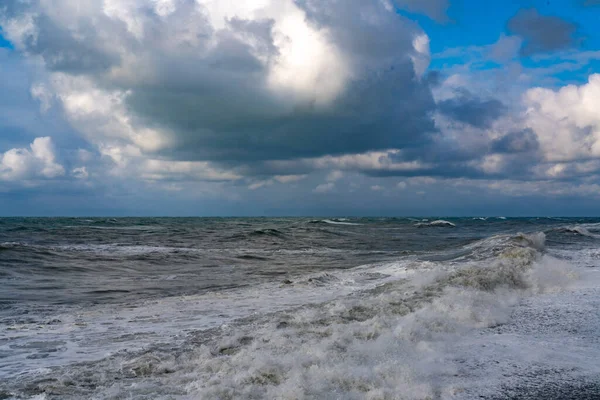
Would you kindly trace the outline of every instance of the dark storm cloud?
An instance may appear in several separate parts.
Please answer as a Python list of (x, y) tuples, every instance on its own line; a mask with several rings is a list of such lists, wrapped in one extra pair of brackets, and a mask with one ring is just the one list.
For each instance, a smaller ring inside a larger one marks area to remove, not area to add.
[(490, 127), (493, 122), (507, 112), (507, 108), (503, 103), (496, 99), (482, 99), (468, 92), (463, 91), (456, 97), (438, 102), (437, 107), (438, 111), (454, 120), (469, 124), (478, 128), (485, 128)]
[[(178, 132), (177, 157), (184, 159), (208, 159), (218, 161), (240, 161), (305, 157), (314, 157), (327, 154), (340, 154), (426, 145), (430, 140), (430, 133), (435, 131), (430, 113), (434, 108), (434, 103), (427, 86), (414, 79), (412, 65), (405, 63), (392, 70), (385, 71), (367, 80), (353, 82), (342, 97), (325, 110), (315, 109), (309, 105), (289, 111), (276, 112), (269, 104), (254, 96), (256, 91), (223, 92), (221, 87), (207, 96), (206, 92), (174, 93), (163, 93), (136, 91), (128, 103), (141, 115), (161, 123)], [(234, 101), (226, 100), (232, 93)], [(219, 107), (215, 108), (215, 102), (219, 102)]]
[[(269, 56), (277, 57), (277, 49), (273, 44), (271, 21), (230, 21), (228, 32), (221, 32), (216, 48), (202, 59), (172, 60), (156, 59), (155, 67), (160, 70), (161, 81), (135, 88), (127, 103), (143, 123), (176, 132), (176, 143), (165, 156), (188, 160), (210, 160), (228, 163), (354, 153), (376, 150), (426, 145), (435, 129), (431, 116), (435, 106), (427, 80), (420, 80), (415, 76), (414, 67), (409, 55), (413, 52), (412, 41), (417, 30), (413, 23), (383, 9), (379, 2), (347, 1), (343, 6), (337, 1), (300, 0), (295, 3), (304, 11), (311, 25), (326, 30), (334, 44), (351, 58), (347, 62), (356, 67), (357, 73), (346, 84), (342, 92), (325, 108), (308, 101), (298, 101), (294, 107), (284, 107), (264, 89), (267, 70), (256, 58), (255, 50), (239, 40), (239, 33), (251, 34)], [(378, 16), (377, 24), (370, 23), (363, 18), (365, 14)]]
[(521, 36), (524, 41), (520, 52), (522, 56), (528, 56), (538, 53), (549, 52), (566, 49), (575, 46), (578, 41), (578, 25), (555, 16), (540, 15), (536, 9), (521, 9), (517, 14), (508, 21), (507, 26), (508, 30), (513, 34)]

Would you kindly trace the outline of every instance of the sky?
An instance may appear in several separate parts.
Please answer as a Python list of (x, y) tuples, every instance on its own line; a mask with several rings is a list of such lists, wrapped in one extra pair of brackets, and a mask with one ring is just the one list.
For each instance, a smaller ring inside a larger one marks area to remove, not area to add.
[(453, 0), (23, 0), (4, 0), (0, 6), (0, 216), (296, 216), (300, 215), (379, 216), (600, 216), (600, 0), (515, 0), (497, 1)]

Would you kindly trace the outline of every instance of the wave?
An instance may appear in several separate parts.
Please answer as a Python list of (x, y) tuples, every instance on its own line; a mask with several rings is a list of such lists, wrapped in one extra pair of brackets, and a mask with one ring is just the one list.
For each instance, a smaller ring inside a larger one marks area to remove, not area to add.
[(457, 226), (453, 223), (445, 220), (434, 220), (436, 221), (428, 222), (424, 222), (418, 223), (413, 226), (421, 228), (426, 227), (455, 227)]
[(339, 225), (358, 226), (363, 224), (347, 222), (349, 220), (344, 218), (339, 218), (341, 219), (331, 219), (317, 220), (309, 221), (309, 223), (314, 224), (324, 224)]
[(200, 249), (181, 247), (173, 247), (140, 245), (125, 245), (117, 243), (105, 244), (76, 244), (54, 245), (45, 245), (31, 244), (20, 242), (6, 242), (0, 244), (0, 251), (5, 250), (20, 251), (30, 253), (44, 254), (67, 253), (91, 253), (103, 255), (136, 256), (157, 253), (165, 254), (172, 253), (190, 253), (202, 251)]
[(284, 233), (276, 229), (272, 228), (267, 228), (263, 229), (257, 229), (249, 233), (250, 236), (269, 236), (284, 237), (285, 235)]
[(0, 243), (0, 250), (7, 250), (16, 249), (20, 248), (27, 247), (27, 244), (20, 242), (3, 242), (5, 243)]
[[(136, 397), (152, 392), (155, 397), (218, 398), (330, 398), (332, 393), (338, 398), (396, 398), (399, 392), (406, 399), (451, 398), (458, 393), (456, 383), (468, 384), (470, 372), (463, 363), (464, 357), (478, 351), (480, 347), (467, 354), (453, 352), (452, 344), (473, 331), (502, 325), (510, 321), (513, 308), (525, 297), (556, 290), (569, 284), (569, 271), (563, 264), (539, 252), (543, 235), (514, 235), (506, 242), (522, 244), (510, 247), (488, 263), (467, 263), (451, 268), (447, 265), (433, 264), (431, 269), (407, 278), (388, 282), (375, 288), (313, 306), (309, 305), (261, 316), (254, 316), (207, 331), (190, 333), (188, 341), (179, 348), (171, 344), (147, 346), (140, 352), (121, 352), (99, 362), (81, 364), (67, 372), (68, 380), (52, 380), (52, 390), (71, 398), (92, 397), (91, 386), (95, 392), (110, 388), (111, 393)], [(338, 275), (323, 274), (313, 278), (314, 287), (339, 282)], [(36, 385), (24, 377), (15, 383), (28, 390)], [(295, 290), (297, 285), (287, 284), (280, 290)], [(40, 373), (31, 379), (47, 382)]]
[(494, 235), (468, 244), (457, 248), (453, 248), (442, 252), (428, 253), (419, 257), (419, 259), (431, 261), (444, 262), (451, 261), (455, 262), (480, 261), (487, 261), (492, 260), (505, 252), (521, 248), (531, 248), (541, 252), (545, 250), (545, 244), (546, 236), (542, 231), (537, 233), (527, 234), (520, 233), (512, 235), (506, 234)]
[(600, 239), (600, 235), (590, 232), (586, 227), (578, 225), (574, 226), (570, 226), (553, 229), (555, 231), (563, 233), (569, 233), (591, 238)]

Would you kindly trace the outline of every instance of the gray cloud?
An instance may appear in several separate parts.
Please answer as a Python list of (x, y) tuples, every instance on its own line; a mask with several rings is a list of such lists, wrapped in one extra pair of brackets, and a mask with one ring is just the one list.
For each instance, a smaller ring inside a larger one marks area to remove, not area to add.
[(447, 22), (448, 20), (447, 11), (450, 5), (448, 0), (395, 0), (394, 2), (396, 6), (411, 12), (420, 13), (424, 14), (437, 21), (442, 22)]
[(500, 138), (491, 142), (491, 151), (498, 153), (519, 153), (537, 151), (540, 147), (540, 145), (536, 134), (530, 129), (528, 128), (521, 131), (511, 132)]
[(549, 52), (566, 49), (575, 46), (578, 41), (578, 26), (575, 24), (555, 16), (548, 16), (539, 14), (537, 10), (533, 9), (522, 9), (508, 21), (507, 26), (508, 30), (512, 33), (521, 36), (524, 41), (520, 52), (522, 56), (528, 56), (538, 53)]
[[(220, 87), (208, 95), (200, 91), (187, 93), (159, 93), (155, 91), (136, 91), (129, 101), (129, 105), (141, 116), (150, 122), (157, 121), (178, 133), (176, 149), (171, 149), (182, 159), (209, 159), (219, 161), (238, 161), (308, 157), (330, 154), (354, 153), (391, 148), (422, 146), (429, 141), (429, 133), (435, 130), (429, 112), (433, 111), (434, 105), (428, 87), (414, 79), (414, 73), (411, 65), (404, 63), (393, 70), (383, 71), (369, 79), (351, 83), (342, 98), (338, 99), (326, 110), (319, 110), (307, 105), (288, 111), (278, 111), (277, 106), (255, 96), (256, 92), (251, 90), (243, 91), (244, 85), (238, 88)], [(230, 96), (233, 101), (224, 100)]]
[(482, 99), (466, 91), (464, 91), (456, 97), (438, 102), (437, 106), (439, 112), (457, 121), (463, 122), (479, 128), (485, 128), (491, 126), (492, 123), (507, 112), (507, 107), (500, 101), (496, 99)]
[[(294, 2), (310, 26), (329, 41), (331, 48), (342, 54), (337, 66), (325, 61), (307, 84), (306, 94), (298, 95), (287, 89), (281, 91), (285, 96), (275, 96), (271, 89), (273, 64), (280, 62), (282, 41), (280, 33), (274, 33), (274, 19), (246, 19), (239, 17), (227, 19), (222, 27), (215, 26), (208, 12), (192, 0), (182, 0), (169, 15), (160, 16), (145, 3), (134, 11), (138, 14), (129, 22), (130, 10), (122, 19), (109, 15), (99, 6), (93, 5), (69, 27), (55, 15), (60, 9), (50, 11), (33, 3), (35, 32), (24, 37), (22, 50), (29, 54), (41, 56), (49, 70), (73, 76), (84, 76), (102, 90), (128, 92), (125, 102), (128, 123), (135, 129), (152, 128), (168, 134), (169, 146), (156, 152), (156, 156), (173, 160), (209, 160), (230, 165), (250, 161), (354, 153), (392, 148), (422, 146), (430, 142), (430, 136), (435, 130), (431, 115), (435, 107), (427, 79), (418, 80), (411, 57), (415, 52), (412, 41), (421, 31), (414, 23), (386, 9), (382, 2), (315, 0), (299, 0)], [(330, 80), (338, 75), (334, 68), (350, 71), (341, 87), (329, 90)], [(113, 118), (94, 112), (92, 126), (101, 126), (99, 118)], [(318, 91), (337, 91), (334, 96), (318, 95)], [(87, 135), (100, 142), (104, 139), (95, 133)], [(286, 76), (292, 87), (299, 78)], [(27, 10), (21, 8), (11, 16), (16, 18)], [(425, 8), (433, 11), (435, 2), (428, 2)], [(116, 136), (108, 131), (107, 137)]]

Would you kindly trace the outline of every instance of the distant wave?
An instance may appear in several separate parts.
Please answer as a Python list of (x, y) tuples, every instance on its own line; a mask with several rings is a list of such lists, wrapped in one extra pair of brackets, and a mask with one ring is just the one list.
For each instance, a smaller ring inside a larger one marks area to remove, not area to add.
[(413, 226), (421, 228), (426, 227), (455, 227), (457, 226), (453, 223), (445, 220), (434, 220), (436, 221), (428, 222), (424, 222), (418, 223)]
[(363, 225), (358, 223), (345, 222), (349, 220), (348, 219), (343, 218), (339, 219), (334, 219), (314, 220), (309, 222), (309, 223), (314, 224), (318, 224), (322, 223), (322, 224), (343, 225), (347, 225), (354, 226)]
[(592, 233), (586, 228), (582, 226), (576, 225), (578, 226), (574, 226), (564, 227), (556, 229), (556, 231), (561, 232), (571, 233), (583, 236), (597, 239), (600, 238), (600, 235)]
[(268, 228), (264, 229), (259, 229), (255, 230), (250, 233), (250, 236), (271, 236), (282, 237), (286, 235), (282, 232), (276, 229), (272, 228)]
[(193, 252), (198, 252), (199, 249), (180, 247), (150, 246), (148, 245), (123, 245), (118, 243), (104, 244), (74, 244), (52, 245), (46, 245), (30, 244), (19, 242), (6, 242), (0, 244), (0, 250), (44, 254), (69, 253), (74, 253), (78, 252), (112, 256), (137, 256), (151, 254), (171, 254)]
[(23, 243), (17, 242), (3, 242), (5, 243), (0, 243), (0, 250), (9, 250), (16, 249), (20, 248), (27, 247), (27, 245)]

